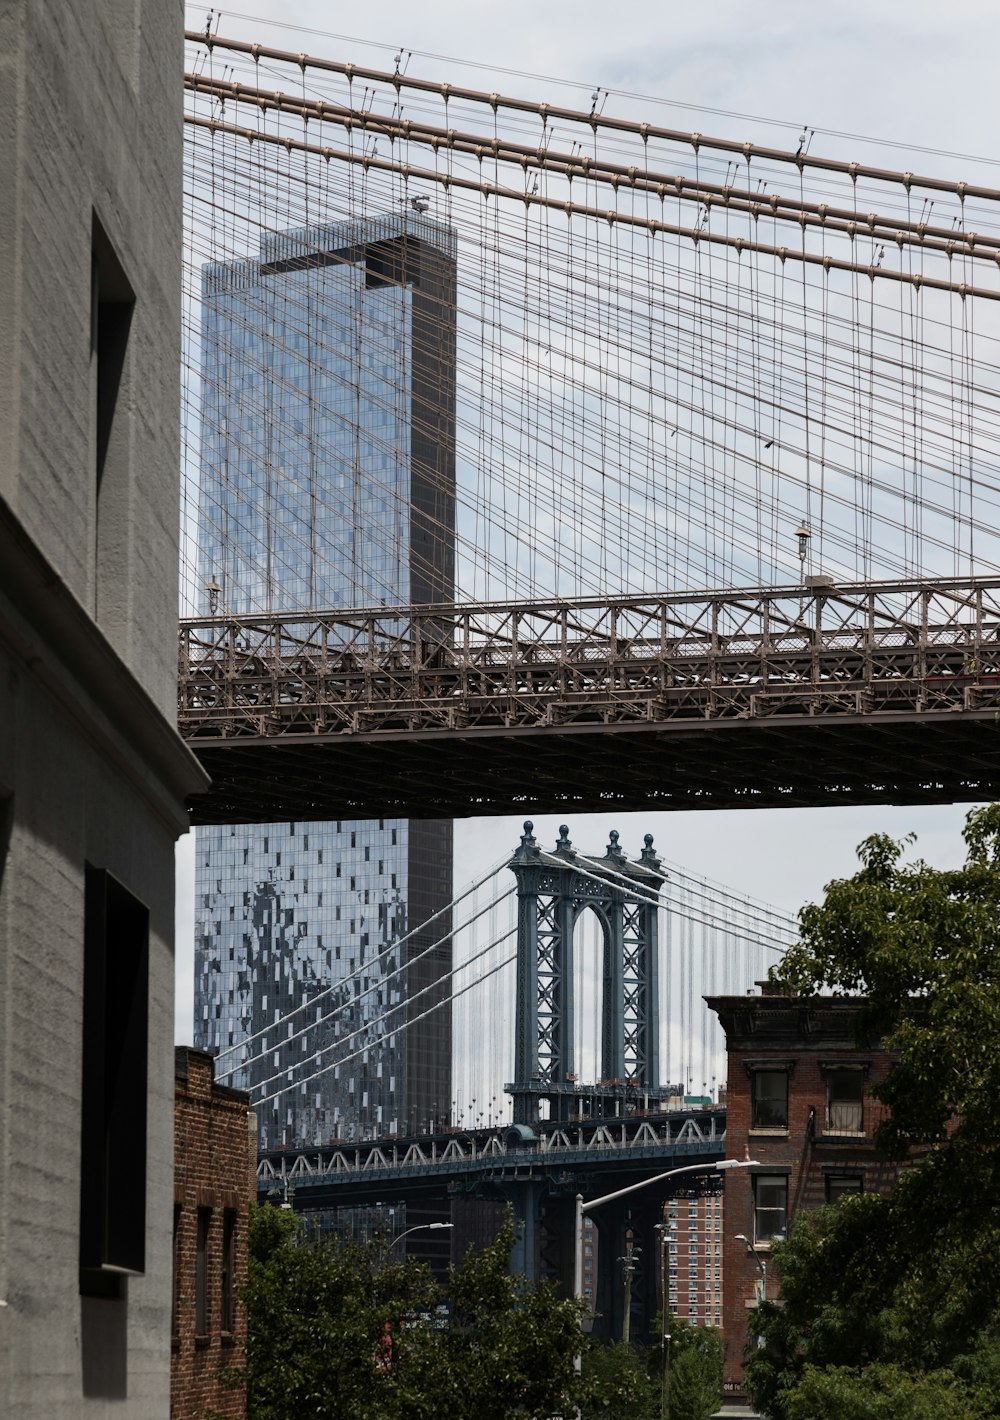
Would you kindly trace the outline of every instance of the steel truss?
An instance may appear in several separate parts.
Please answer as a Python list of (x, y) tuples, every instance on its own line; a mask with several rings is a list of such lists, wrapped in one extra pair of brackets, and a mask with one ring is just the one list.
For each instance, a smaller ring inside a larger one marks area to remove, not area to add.
[(194, 821), (220, 823), (302, 817), (463, 814), (516, 811), (520, 803), (545, 808), (770, 806), (783, 803), (930, 802), (991, 797), (1000, 786), (1000, 764), (985, 731), (1000, 705), (1000, 579), (957, 579), (540, 603), (418, 607), (187, 620), (180, 627), (179, 718), (181, 731), (217, 782), (211, 794), (192, 805)]

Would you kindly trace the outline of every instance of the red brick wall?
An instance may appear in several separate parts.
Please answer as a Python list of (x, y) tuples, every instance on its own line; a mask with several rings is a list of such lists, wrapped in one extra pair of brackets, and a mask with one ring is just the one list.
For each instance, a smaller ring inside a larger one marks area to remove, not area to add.
[[(255, 1196), (256, 1134), (247, 1095), (213, 1083), (213, 1056), (184, 1046), (176, 1051), (174, 1313), (171, 1372), (171, 1420), (201, 1420), (207, 1410), (237, 1420), (246, 1413), (243, 1390), (222, 1385), (217, 1374), (229, 1362), (241, 1363), (246, 1321), (240, 1294), (246, 1278), (248, 1210)], [(235, 1317), (232, 1332), (222, 1331), (223, 1238), (226, 1209), (234, 1212), (235, 1269), (232, 1284)], [(205, 1256), (206, 1308), (204, 1334), (196, 1335), (196, 1271), (199, 1210), (204, 1210), (208, 1225)]]
[[(789, 1225), (799, 1208), (813, 1209), (825, 1203), (828, 1177), (860, 1176), (864, 1191), (885, 1191), (899, 1172), (876, 1153), (871, 1136), (885, 1112), (871, 1096), (871, 1088), (885, 1076), (893, 1058), (877, 1046), (859, 1051), (852, 1038), (857, 1003), (824, 999), (806, 1004), (782, 998), (763, 996), (710, 1000), (726, 1031), (728, 1056), (727, 1157), (757, 1160), (761, 1167), (724, 1174), (723, 1280), (724, 1380), (728, 1394), (742, 1395), (743, 1356), (748, 1312), (755, 1306), (760, 1268), (746, 1244), (735, 1239), (740, 1234), (754, 1240), (754, 1175), (787, 1174)], [(850, 1135), (832, 1130), (827, 1124), (827, 1092), (830, 1066), (861, 1065), (863, 1074), (862, 1133)], [(788, 1129), (752, 1129), (752, 1067), (788, 1066)], [(767, 1268), (767, 1297), (774, 1301), (781, 1293), (770, 1263), (771, 1244), (757, 1243), (757, 1254)]]

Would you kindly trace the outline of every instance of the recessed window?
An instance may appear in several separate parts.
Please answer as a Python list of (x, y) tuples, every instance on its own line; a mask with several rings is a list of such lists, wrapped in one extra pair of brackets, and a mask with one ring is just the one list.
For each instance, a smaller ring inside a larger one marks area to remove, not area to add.
[(863, 1191), (863, 1181), (861, 1175), (828, 1175), (826, 1179), (826, 1201), (832, 1204), (849, 1195), (858, 1194)]
[(84, 959), (80, 1235), (81, 1289), (100, 1288), (100, 1274), (142, 1273), (145, 1267), (146, 1197), (146, 1151), (149, 915), (146, 907), (105, 871), (87, 866)]
[(784, 1070), (755, 1069), (751, 1074), (752, 1092), (752, 1106), (751, 1127), (755, 1129), (788, 1128), (788, 1073)]
[(235, 1328), (235, 1293), (234, 1288), (236, 1245), (236, 1210), (226, 1209), (223, 1215), (223, 1233), (220, 1320), (220, 1328), (225, 1333), (232, 1333)]
[(208, 1334), (208, 1280), (207, 1263), (208, 1241), (211, 1217), (211, 1209), (205, 1207), (197, 1209), (196, 1259), (195, 1292), (195, 1328), (196, 1336), (202, 1337)]
[(863, 1097), (864, 1075), (861, 1067), (830, 1069), (826, 1074), (827, 1092), (827, 1128), (830, 1133), (859, 1134), (863, 1132)]
[(786, 1227), (788, 1182), (787, 1175), (770, 1175), (762, 1174), (754, 1177), (754, 1243), (770, 1242), (775, 1237), (784, 1235)]
[(135, 301), (134, 294), (111, 242), (94, 215), (92, 239), (92, 290), (91, 333), (92, 353), (96, 366), (95, 394), (96, 452), (96, 481), (100, 491), (113, 442), (115, 419), (123, 377), (128, 339)]

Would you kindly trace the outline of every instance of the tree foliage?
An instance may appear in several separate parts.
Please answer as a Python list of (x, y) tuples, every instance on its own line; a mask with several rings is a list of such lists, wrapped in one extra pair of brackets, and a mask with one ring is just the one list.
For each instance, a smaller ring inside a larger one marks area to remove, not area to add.
[(947, 871), (902, 859), (908, 844), (877, 835), (860, 845), (861, 871), (828, 886), (824, 901), (801, 913), (801, 940), (771, 975), (784, 990), (804, 997), (824, 991), (866, 997), (857, 1022), (859, 1047), (879, 1038), (899, 1059), (873, 1091), (889, 1110), (875, 1141), (888, 1157), (907, 1162), (891, 1194), (857, 1196), (795, 1222), (788, 1241), (774, 1250), (784, 1305), (761, 1307), (756, 1319), (760, 1342), (748, 1350), (748, 1380), (759, 1404), (788, 1420), (804, 1416), (923, 1416), (938, 1397), (937, 1416), (981, 1413), (975, 1408), (1000, 1324), (1000, 1213), (992, 1203), (1000, 1194), (1000, 805), (971, 812), (965, 825), (966, 862)]
[(251, 1216), (249, 1277), (246, 1292), (249, 1336), (239, 1378), (246, 1381), (249, 1420), (423, 1420), (504, 1420), (574, 1414), (584, 1392), (573, 1365), (580, 1341), (578, 1303), (557, 1299), (548, 1285), (529, 1286), (506, 1271), (513, 1235), (509, 1223), (493, 1243), (451, 1270), (447, 1286), (440, 1289), (424, 1266), (391, 1262), (383, 1247), (336, 1241), (305, 1242), (293, 1214), (264, 1205)]
[(587, 1346), (583, 1356), (583, 1375), (586, 1393), (581, 1410), (581, 1420), (661, 1420), (661, 1387), (658, 1375), (651, 1375), (643, 1358), (633, 1346), (624, 1342), (603, 1344), (592, 1340)]
[[(583, 1357), (584, 1397), (580, 1420), (660, 1420), (662, 1396), (662, 1320), (659, 1314), (654, 1321), (652, 1345), (644, 1349), (621, 1343), (606, 1345), (590, 1343)], [(719, 1331), (697, 1326), (668, 1313), (667, 1331), (671, 1334), (668, 1420), (708, 1420), (718, 1406), (722, 1392), (722, 1339)]]
[(995, 1402), (983, 1394), (975, 1392), (950, 1371), (912, 1373), (897, 1366), (876, 1363), (861, 1371), (844, 1368), (821, 1369), (807, 1365), (799, 1382), (786, 1400), (785, 1413), (789, 1420), (988, 1420), (996, 1414)]

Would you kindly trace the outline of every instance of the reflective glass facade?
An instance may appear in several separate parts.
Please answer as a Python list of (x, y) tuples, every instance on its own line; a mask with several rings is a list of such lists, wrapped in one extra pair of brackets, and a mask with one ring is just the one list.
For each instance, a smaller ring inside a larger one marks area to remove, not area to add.
[[(450, 230), (415, 214), (264, 236), (259, 260), (208, 266), (203, 271), (203, 376), (199, 559), (202, 584), (216, 584), (219, 614), (448, 600), (454, 592), (455, 245)], [(447, 1115), (450, 1105), (450, 1012), (446, 1006), (402, 1032), (407, 1015), (421, 1015), (448, 991), (432, 985), (451, 962), (448, 915), (409, 935), (451, 899), (452, 825), (385, 820), (206, 828), (197, 830), (195, 1045), (224, 1053), (219, 1072), (241, 1065), (228, 1082), (254, 1091), (262, 1148), (415, 1130)]]

